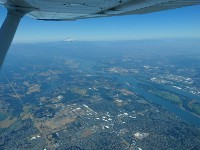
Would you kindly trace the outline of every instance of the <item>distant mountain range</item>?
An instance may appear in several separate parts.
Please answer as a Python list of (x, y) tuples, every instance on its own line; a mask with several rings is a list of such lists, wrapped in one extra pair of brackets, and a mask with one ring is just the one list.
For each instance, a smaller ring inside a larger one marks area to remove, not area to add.
[(69, 37), (68, 36), (65, 40), (64, 38), (64, 42), (68, 42), (75, 41), (75, 40)]

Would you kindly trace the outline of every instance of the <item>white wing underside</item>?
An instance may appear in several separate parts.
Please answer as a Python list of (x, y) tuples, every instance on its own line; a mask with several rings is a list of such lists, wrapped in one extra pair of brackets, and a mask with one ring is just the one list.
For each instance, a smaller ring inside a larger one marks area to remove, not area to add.
[(20, 10), (24, 10), (29, 11), (28, 15), (35, 19), (48, 20), (73, 20), (87, 18), (105, 17), (110, 16), (126, 15), (133, 14), (142, 14), (154, 12), (164, 10), (177, 8), (187, 6), (200, 4), (200, 0), (0, 0), (0, 4), (4, 5), (5, 7)]

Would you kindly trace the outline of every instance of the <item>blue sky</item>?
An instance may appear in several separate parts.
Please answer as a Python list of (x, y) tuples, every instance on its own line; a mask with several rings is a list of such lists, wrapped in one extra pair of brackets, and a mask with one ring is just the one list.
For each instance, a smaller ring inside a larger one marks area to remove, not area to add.
[[(175, 38), (200, 38), (200, 6), (191, 6), (188, 7), (172, 10), (165, 11), (142, 15), (135, 15), (104, 18), (88, 19), (66, 22), (68, 21), (60, 22), (38, 21), (28, 17), (24, 17), (21, 22), (13, 42), (27, 42), (50, 41), (54, 41), (63, 40), (67, 37), (70, 37), (76, 40), (115, 40), (133, 40), (142, 39)], [(6, 14), (6, 9), (0, 6), (0, 24), (2, 24)]]

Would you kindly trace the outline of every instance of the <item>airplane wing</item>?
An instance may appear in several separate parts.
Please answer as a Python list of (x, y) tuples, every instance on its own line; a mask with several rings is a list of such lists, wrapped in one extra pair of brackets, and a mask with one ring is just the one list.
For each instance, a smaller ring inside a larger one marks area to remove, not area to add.
[(7, 16), (0, 30), (0, 68), (1, 68), (7, 53), (16, 31), (19, 23), (21, 19), (25, 14), (35, 19), (44, 20), (55, 20), (59, 21), (66, 20), (72, 20), (88, 18), (104, 17), (124, 15), (138, 14), (142, 14), (154, 12), (164, 10), (182, 7), (187, 6), (200, 4), (200, 0), (0, 0), (0, 4), (6, 7), (8, 11)]
[(105, 17), (112, 16), (126, 15), (137, 14), (142, 14), (154, 12), (164, 10), (177, 8), (187, 6), (200, 4), (200, 0), (0, 0), (0, 4), (3, 4), (5, 7), (13, 9), (14, 8), (25, 11), (28, 11), (28, 15), (35, 19), (44, 20), (73, 20), (87, 18)]

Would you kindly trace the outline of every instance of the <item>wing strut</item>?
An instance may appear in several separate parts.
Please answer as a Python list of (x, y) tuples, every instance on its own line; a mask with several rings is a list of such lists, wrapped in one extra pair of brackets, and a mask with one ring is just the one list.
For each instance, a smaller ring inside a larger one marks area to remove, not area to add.
[(1, 25), (0, 34), (0, 68), (2, 67), (4, 60), (6, 56), (8, 50), (11, 44), (13, 39), (19, 23), (21, 19), (26, 13), (24, 12), (19, 11), (15, 10), (8, 10), (7, 16), (2, 26)]

